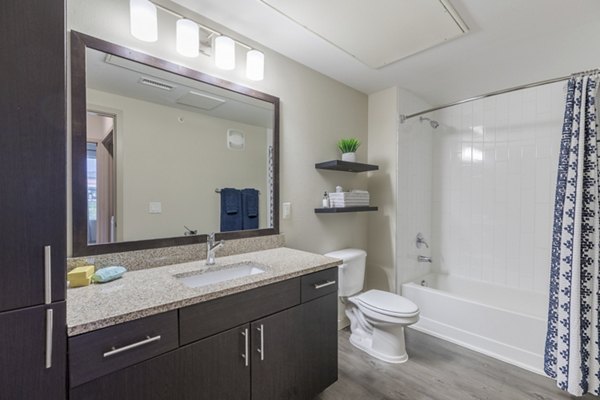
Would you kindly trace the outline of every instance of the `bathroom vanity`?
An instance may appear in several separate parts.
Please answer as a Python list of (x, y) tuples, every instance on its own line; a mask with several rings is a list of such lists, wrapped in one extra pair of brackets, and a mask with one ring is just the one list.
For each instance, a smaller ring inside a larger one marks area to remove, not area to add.
[[(216, 266), (205, 268), (202, 261), (130, 272), (123, 279), (106, 284), (68, 290), (68, 311), (69, 387), (71, 400), (200, 399), (311, 399), (337, 380), (337, 266), (340, 262), (330, 258), (285, 248), (267, 250), (221, 258)], [(188, 287), (176, 278), (228, 267), (249, 261), (264, 267), (264, 272), (193, 288)]]

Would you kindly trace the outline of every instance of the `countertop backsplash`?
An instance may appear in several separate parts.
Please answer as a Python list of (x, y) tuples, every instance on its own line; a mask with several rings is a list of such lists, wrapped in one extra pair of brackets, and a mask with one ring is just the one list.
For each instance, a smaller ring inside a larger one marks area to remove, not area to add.
[[(206, 259), (206, 243), (178, 246), (115, 253), (67, 258), (67, 270), (70, 271), (77, 267), (87, 265), (95, 265), (96, 269), (108, 266), (118, 265), (126, 268), (130, 271), (140, 270)], [(285, 239), (283, 234), (278, 234), (244, 239), (226, 240), (223, 247), (216, 251), (217, 257), (221, 257), (282, 247), (285, 245)]]

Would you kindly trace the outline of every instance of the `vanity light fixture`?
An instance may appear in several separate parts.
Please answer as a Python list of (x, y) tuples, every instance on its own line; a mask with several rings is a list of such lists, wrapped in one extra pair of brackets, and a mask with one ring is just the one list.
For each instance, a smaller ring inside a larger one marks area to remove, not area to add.
[(176, 47), (178, 52), (184, 56), (189, 57), (197, 57), (199, 54), (199, 45), (200, 41), (199, 32), (199, 26), (192, 20), (181, 18), (176, 22)]
[(153, 42), (157, 41), (158, 37), (157, 8), (150, 0), (130, 0), (130, 29), (133, 36), (140, 40), (148, 42)]
[(230, 70), (235, 69), (235, 62), (236, 44), (248, 50), (246, 62), (246, 75), (248, 79), (256, 81), (264, 80), (264, 54), (243, 43), (223, 35), (218, 32), (152, 0), (130, 0), (130, 24), (131, 34), (138, 39), (149, 42), (154, 42), (158, 40), (158, 33), (157, 10), (159, 9), (178, 18), (176, 25), (176, 50), (185, 57), (196, 57), (201, 53), (208, 56), (214, 55), (215, 64), (219, 69)]
[(219, 36), (214, 40), (215, 46), (214, 50), (215, 56), (215, 64), (218, 68), (226, 70), (233, 70), (235, 67), (235, 42), (230, 38), (226, 36)]
[(252, 49), (247, 52), (246, 67), (246, 75), (248, 79), (256, 81), (264, 80), (264, 54), (258, 50)]

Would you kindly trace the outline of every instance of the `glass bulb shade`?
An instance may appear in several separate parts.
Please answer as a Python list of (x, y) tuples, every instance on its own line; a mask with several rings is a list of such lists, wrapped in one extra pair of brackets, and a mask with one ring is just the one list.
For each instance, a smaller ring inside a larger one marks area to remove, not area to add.
[(188, 57), (197, 57), (199, 54), (199, 26), (194, 22), (187, 19), (179, 19), (176, 24), (176, 49), (181, 54)]
[(157, 41), (158, 37), (157, 8), (154, 4), (147, 0), (130, 0), (130, 30), (132, 35), (137, 39), (148, 42), (153, 42)]
[(220, 36), (215, 39), (215, 63), (218, 68), (226, 70), (231, 70), (235, 68), (235, 42), (231, 38), (224, 36)]
[(246, 74), (248, 79), (256, 81), (264, 80), (264, 54), (257, 50), (251, 50), (247, 52), (246, 69)]

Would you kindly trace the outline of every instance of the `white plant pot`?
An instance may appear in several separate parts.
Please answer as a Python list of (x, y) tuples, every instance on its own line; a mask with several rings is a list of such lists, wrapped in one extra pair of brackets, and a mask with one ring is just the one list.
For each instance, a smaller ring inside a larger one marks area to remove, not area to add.
[(356, 162), (356, 153), (354, 152), (351, 152), (347, 153), (343, 153), (342, 156), (342, 161), (352, 162)]

